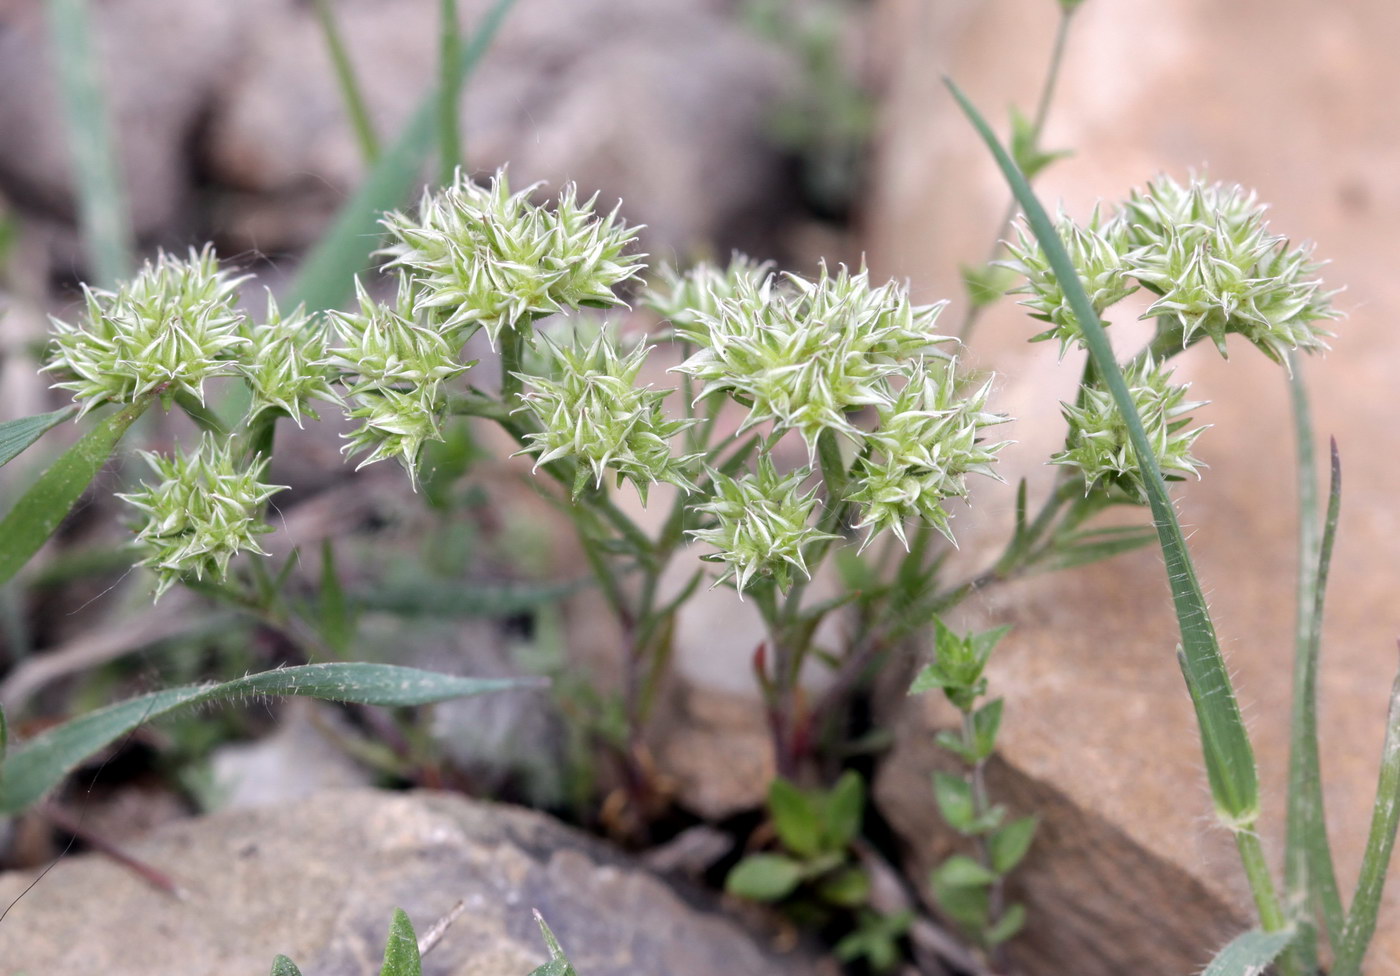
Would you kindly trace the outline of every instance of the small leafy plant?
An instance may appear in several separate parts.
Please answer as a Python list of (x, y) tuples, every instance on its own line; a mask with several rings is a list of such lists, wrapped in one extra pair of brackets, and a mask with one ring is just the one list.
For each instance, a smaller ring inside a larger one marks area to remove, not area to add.
[(991, 655), (1008, 628), (960, 636), (937, 620), (934, 658), (915, 679), (910, 693), (940, 690), (961, 715), (960, 728), (938, 732), (937, 743), (960, 760), (966, 770), (962, 776), (944, 772), (934, 773), (934, 795), (943, 820), (960, 835), (975, 841), (977, 857), (955, 853), (934, 870), (930, 883), (939, 906), (981, 948), (991, 953), (1018, 933), (1026, 918), (1026, 908), (1018, 903), (1004, 904), (1004, 879), (1022, 860), (1032, 844), (1037, 822), (1033, 815), (1008, 821), (1006, 808), (990, 803), (984, 775), (985, 764), (994, 753), (1003, 710), (1003, 699), (984, 701), (988, 684), (984, 672)]

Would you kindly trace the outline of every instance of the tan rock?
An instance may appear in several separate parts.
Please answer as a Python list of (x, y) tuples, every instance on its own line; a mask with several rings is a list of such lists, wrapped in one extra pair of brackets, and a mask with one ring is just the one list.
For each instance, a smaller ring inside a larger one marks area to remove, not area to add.
[[(57, 976), (237, 976), (266, 972), (276, 952), (288, 954), (308, 973), (376, 972), (392, 910), (402, 906), (422, 933), (461, 899), (467, 908), (429, 958), (427, 970), (446, 976), (521, 976), (547, 958), (529, 910), (540, 909), (580, 970), (598, 976), (813, 973), (812, 959), (773, 956), (730, 920), (689, 904), (661, 878), (610, 852), (598, 842), (529, 810), (473, 802), (446, 794), (392, 794), (363, 791), (331, 792), (287, 806), (217, 815), (160, 830), (132, 847), (132, 853), (175, 877), (189, 895), (180, 902), (152, 889), (129, 871), (98, 857), (72, 857), (61, 862), (16, 904), (0, 931), (0, 955), (6, 971)], [(0, 875), (0, 904), (9, 904), (32, 880), (31, 872)]]
[[(1364, 842), (1394, 661), (1396, 506), (1400, 464), (1392, 419), (1400, 405), (1400, 340), (1390, 319), (1400, 300), (1393, 256), (1399, 200), (1400, 122), (1393, 94), (1400, 80), (1391, 40), (1400, 34), (1400, 10), (1376, 1), (1319, 10), (1305, 2), (1088, 1), (1080, 12), (1046, 145), (1077, 151), (1043, 178), (1042, 197), (1083, 215), (1097, 197), (1114, 198), (1163, 169), (1182, 176), (1193, 166), (1258, 188), (1280, 232), (1317, 240), (1329, 283), (1347, 285), (1334, 353), (1309, 365), (1320, 435), (1338, 434), (1346, 470), (1346, 497), (1325, 628), (1321, 713), (1324, 777), (1341, 882), (1349, 894)], [(987, 592), (969, 606), (974, 620), (1015, 623), (990, 679), (1007, 700), (1000, 784), (1016, 801), (1046, 811), (1046, 831), (1023, 876), (1032, 902), (1030, 927), (1015, 956), (1028, 973), (1178, 972), (1204, 963), (1233, 925), (1251, 915), (1228, 838), (1213, 826), (1193, 719), (1173, 654), (1177, 638), (1159, 558), (1150, 550), (1103, 565)], [(1047, 57), (1056, 4), (889, 1), (883, 8), (892, 57), (891, 96), (871, 224), (871, 259), (882, 272), (911, 275), (927, 297), (957, 296), (957, 265), (983, 257), (1007, 194), (984, 150), (938, 84), (946, 70), (995, 118), (1009, 100), (1030, 104)], [(1211, 405), (1198, 415), (1215, 426), (1197, 444), (1210, 471), (1176, 493), (1258, 750), (1264, 790), (1266, 840), (1277, 853), (1284, 812), (1294, 575), (1295, 494), (1285, 379), (1277, 368), (1241, 344), (1227, 364), (1205, 348), (1192, 351), (1178, 370)], [(1040, 464), (1063, 434), (1055, 403), (1078, 378), (1074, 360), (1057, 367), (1053, 347), (1025, 345), (1033, 324), (1006, 303), (980, 325), (972, 357), (1002, 372), (1001, 406), (1020, 417), (1004, 473), (1047, 478)], [(911, 724), (880, 788), (888, 812), (914, 849), (931, 856), (939, 831), (927, 788), (933, 715)], [(1007, 529), (1010, 492), (993, 490), (959, 521), (987, 544), (968, 554), (974, 564)], [(1392, 884), (1367, 972), (1400, 974), (1400, 886)], [(1137, 334), (1121, 325), (1112, 330), (1120, 348), (1134, 348)]]

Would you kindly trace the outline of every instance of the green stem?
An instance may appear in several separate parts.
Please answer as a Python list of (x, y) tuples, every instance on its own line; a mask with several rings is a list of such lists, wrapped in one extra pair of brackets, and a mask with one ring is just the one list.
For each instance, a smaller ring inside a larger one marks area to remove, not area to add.
[[(1071, 23), (1075, 8), (1062, 6), (1048, 67), (1041, 88), (1032, 122), (1031, 141), (1033, 148), (1038, 148), (1043, 130), (1047, 120), (1061, 71)], [(1013, 196), (997, 227), (985, 264), (992, 264), (1000, 255), (1002, 246), (1001, 242), (1014, 219), (1018, 209), (1017, 202)], [(970, 303), (956, 335), (963, 342), (969, 341), (973, 331), (987, 305)]]
[(501, 400), (511, 410), (523, 389), (522, 381), (517, 374), (521, 371), (524, 346), (524, 337), (517, 327), (508, 327), (500, 333), (501, 355)]
[(450, 185), (455, 178), (456, 169), (463, 162), (459, 127), (456, 77), (461, 45), (456, 0), (441, 0), (439, 78), (440, 97), (439, 106), (439, 145), (441, 154), (440, 181), (443, 185)]
[(1256, 905), (1262, 929), (1267, 932), (1281, 931), (1288, 926), (1288, 920), (1281, 908), (1259, 836), (1252, 828), (1236, 830), (1235, 835), (1242, 863)]
[[(988, 871), (996, 875), (988, 892), (988, 931), (997, 924), (1002, 914), (1004, 905), (1004, 878), (994, 870), (986, 835), (978, 832), (974, 840), (979, 861)], [(990, 810), (990, 801), (985, 779), (985, 759), (979, 759), (967, 767), (967, 778), (973, 801), (973, 821), (981, 821)], [(977, 740), (972, 708), (961, 711), (961, 730), (964, 746), (970, 751), (976, 748)], [(993, 958), (992, 963), (997, 964), (1000, 960)]]
[(331, 0), (314, 0), (314, 7), (332, 63), (340, 90), (363, 158), (367, 165), (373, 165), (379, 154), (379, 143), (351, 60), (340, 33), (331, 4)]

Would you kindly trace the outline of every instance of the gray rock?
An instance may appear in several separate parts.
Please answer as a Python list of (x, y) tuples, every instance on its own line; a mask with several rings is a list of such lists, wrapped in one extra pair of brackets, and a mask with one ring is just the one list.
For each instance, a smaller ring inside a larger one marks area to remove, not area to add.
[[(427, 976), (522, 976), (547, 958), (529, 909), (541, 910), (580, 972), (589, 976), (739, 976), (814, 972), (812, 959), (774, 956), (722, 915), (688, 903), (674, 888), (598, 843), (537, 813), (440, 794), (394, 794), (356, 791), (325, 793), (295, 806), (225, 813), (163, 829), (132, 847), (132, 854), (175, 876), (189, 897), (175, 902), (109, 861), (85, 856), (64, 860), (15, 906), (0, 931), (0, 955), (6, 971), (48, 976), (243, 976), (266, 972), (275, 953), (287, 953), (309, 974), (370, 974), (376, 970), (393, 907), (404, 907), (422, 933), (461, 899), (467, 909), (424, 963)], [(7, 904), (31, 881), (29, 873), (0, 876), (0, 903)]]

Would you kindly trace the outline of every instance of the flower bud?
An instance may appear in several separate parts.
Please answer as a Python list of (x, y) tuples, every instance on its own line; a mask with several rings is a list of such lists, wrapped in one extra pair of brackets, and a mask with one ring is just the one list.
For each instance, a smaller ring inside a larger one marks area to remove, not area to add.
[(755, 472), (736, 479), (711, 471), (714, 495), (710, 502), (695, 507), (697, 511), (714, 517), (713, 527), (688, 531), (690, 535), (718, 550), (705, 559), (725, 563), (727, 568), (720, 581), (732, 576), (740, 595), (754, 578), (772, 578), (781, 590), (790, 588), (793, 570), (809, 577), (804, 551), (813, 543), (838, 538), (809, 525), (817, 504), (816, 487), (801, 495), (798, 487), (812, 474), (811, 468), (801, 468), (786, 477), (779, 477), (769, 456), (760, 456)]
[(232, 372), (232, 361), (249, 343), (240, 333), (240, 315), (235, 310), (239, 280), (220, 270), (214, 252), (209, 247), (182, 260), (162, 252), (154, 263), (147, 262), (137, 276), (114, 291), (85, 289), (85, 315), (76, 325), (53, 319), (54, 346), (44, 370), (70, 377), (54, 385), (73, 392), (83, 414), (105, 402), (129, 403), (155, 391), (170, 396), (183, 392), (203, 400), (203, 382), (207, 377)]
[(606, 470), (615, 471), (619, 486), (625, 478), (633, 483), (645, 505), (649, 485), (660, 482), (675, 484), (688, 492), (696, 490), (686, 473), (698, 456), (677, 457), (672, 454), (670, 440), (694, 422), (667, 419), (660, 405), (671, 391), (655, 391), (635, 384), (650, 347), (639, 345), (621, 357), (607, 334), (599, 332), (588, 346), (569, 347), (541, 339), (549, 364), (548, 376), (517, 374), (528, 389), (520, 397), (544, 430), (527, 434), (528, 445), (523, 452), (537, 455), (536, 467), (566, 457), (579, 463), (572, 491), (577, 497), (589, 483), (601, 487)]
[(265, 502), (285, 486), (267, 485), (260, 480), (268, 462), (264, 458), (241, 470), (236, 466), (231, 441), (220, 442), (205, 434), (193, 455), (178, 451), (172, 458), (144, 452), (143, 456), (160, 480), (154, 485), (143, 482), (139, 491), (117, 495), (142, 513), (135, 541), (146, 553), (137, 565), (150, 567), (157, 574), (157, 598), (184, 575), (217, 581), (226, 579), (229, 560), (243, 550), (266, 556), (256, 538), (272, 530), (263, 517)]

